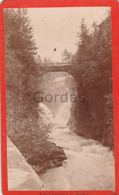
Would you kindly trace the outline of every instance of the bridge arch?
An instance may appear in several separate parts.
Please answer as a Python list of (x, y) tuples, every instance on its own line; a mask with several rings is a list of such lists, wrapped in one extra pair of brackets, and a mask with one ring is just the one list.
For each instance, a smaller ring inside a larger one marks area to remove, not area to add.
[(79, 65), (78, 64), (68, 63), (47, 63), (49, 64), (44, 64), (41, 66), (39, 66), (39, 71), (42, 71), (46, 73), (47, 72), (66, 72), (73, 76), (74, 77), (76, 77), (76, 74), (79, 68)]

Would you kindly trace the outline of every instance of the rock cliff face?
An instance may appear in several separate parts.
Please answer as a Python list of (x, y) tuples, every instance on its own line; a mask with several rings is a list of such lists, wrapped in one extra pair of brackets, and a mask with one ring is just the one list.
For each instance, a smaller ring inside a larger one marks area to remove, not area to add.
[[(114, 133), (113, 128), (114, 130), (113, 123), (113, 103), (112, 86), (112, 82), (108, 83), (107, 89), (105, 91), (105, 85), (101, 85), (101, 80), (100, 78), (96, 78), (96, 73), (95, 75), (95, 79), (90, 78), (90, 82), (89, 84), (85, 83), (87, 82), (86, 78), (83, 79), (79, 77), (78, 76), (76, 81), (77, 85), (77, 91), (78, 101), (72, 104), (71, 111), (71, 117), (68, 123), (69, 124), (71, 129), (77, 133), (78, 135), (93, 139), (100, 141), (103, 145), (109, 146), (112, 150), (114, 147)], [(87, 71), (85, 68), (85, 72)]]
[(28, 160), (28, 162), (31, 166), (32, 164), (33, 169), (35, 170), (37, 174), (43, 173), (48, 169), (50, 169), (56, 167), (62, 166), (63, 161), (67, 159), (66, 154), (65, 156), (64, 150), (60, 147), (56, 146), (56, 144), (55, 144), (51, 142), (50, 141), (50, 145), (49, 150), (45, 151), (47, 152), (41, 153), (40, 152), (36, 155), (32, 156), (32, 158)]
[(32, 168), (26, 161), (25, 159), (20, 152), (16, 147), (11, 141), (8, 137), (7, 142), (7, 155), (8, 159), (7, 163), (8, 167), (8, 190), (13, 191), (23, 191), (25, 190), (30, 191), (34, 190), (35, 191), (41, 191), (46, 190), (45, 184), (43, 182), (38, 176)]

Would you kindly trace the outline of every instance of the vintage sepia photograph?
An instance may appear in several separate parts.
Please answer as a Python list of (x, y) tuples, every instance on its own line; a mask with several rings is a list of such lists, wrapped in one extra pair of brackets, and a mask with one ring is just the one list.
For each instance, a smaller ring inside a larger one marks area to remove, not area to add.
[(4, 15), (5, 41), (5, 59), (6, 81), (6, 101), (7, 123), (7, 157), (8, 191), (115, 191), (115, 165), (114, 142), (113, 97), (112, 57), (112, 40), (111, 11), (110, 7), (48, 7), (46, 8), (4, 8)]

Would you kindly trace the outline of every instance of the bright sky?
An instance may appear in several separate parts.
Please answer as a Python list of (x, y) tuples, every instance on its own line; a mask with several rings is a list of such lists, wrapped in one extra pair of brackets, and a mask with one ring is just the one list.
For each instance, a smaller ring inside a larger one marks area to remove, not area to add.
[[(45, 56), (50, 58), (53, 61), (61, 61), (62, 52), (63, 52), (65, 48), (70, 52), (75, 53), (77, 48), (78, 47), (74, 44), (78, 41), (76, 36), (79, 31), (79, 29), (80, 23), (82, 18), (84, 18), (90, 30), (94, 21), (98, 24), (104, 19), (107, 14), (107, 10), (111, 9), (110, 8), (104, 7), (74, 7), (69, 8), (28, 8), (28, 13), (30, 17), (34, 30), (34, 35), (38, 49), (39, 54), (43, 60)], [(56, 50), (54, 53), (54, 48), (56, 48)]]

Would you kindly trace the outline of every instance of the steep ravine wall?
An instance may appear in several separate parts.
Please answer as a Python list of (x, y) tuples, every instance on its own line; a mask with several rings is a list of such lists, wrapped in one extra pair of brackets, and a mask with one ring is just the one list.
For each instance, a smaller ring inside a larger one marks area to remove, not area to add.
[[(68, 123), (69, 124), (71, 129), (77, 133), (78, 135), (82, 136), (100, 141), (103, 145), (108, 146), (112, 149), (114, 148), (114, 141), (113, 112), (113, 96), (111, 92), (111, 90), (107, 93), (108, 92), (103, 92), (103, 86), (99, 85), (97, 84), (99, 83), (94, 83), (92, 86), (88, 85), (87, 87), (83, 87), (80, 82), (80, 78), (76, 80), (77, 85), (77, 89), (78, 101), (72, 104), (71, 111), (71, 117)], [(111, 83), (110, 85), (110, 90), (111, 88)]]

